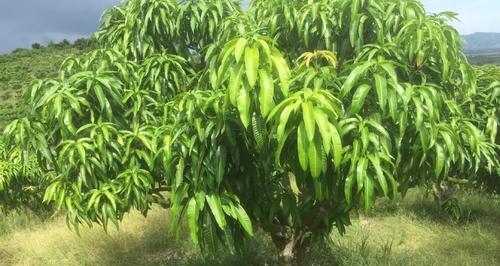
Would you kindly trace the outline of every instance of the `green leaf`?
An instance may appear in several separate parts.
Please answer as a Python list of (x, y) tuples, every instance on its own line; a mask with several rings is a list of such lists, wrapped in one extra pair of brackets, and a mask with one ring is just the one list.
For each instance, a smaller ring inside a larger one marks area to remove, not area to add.
[(211, 194), (213, 195), (207, 195), (206, 198), (208, 204), (211, 210), (213, 216), (214, 216), (217, 223), (222, 230), (226, 230), (225, 229), (227, 225), (225, 215), (223, 211), (221, 201), (219, 197), (220, 196), (215, 195)]
[(239, 63), (240, 61), (248, 41), (244, 38), (239, 38), (237, 42), (234, 50), (236, 62)]
[(253, 228), (252, 223), (247, 213), (240, 204), (239, 206), (238, 204), (237, 210), (236, 208), (238, 220), (246, 232), (251, 236), (253, 236)]
[(184, 165), (184, 158), (182, 157), (181, 156), (176, 167), (176, 176), (175, 187), (178, 188), (182, 184), (184, 177), (185, 166)]
[(199, 210), (203, 210), (205, 206), (206, 198), (206, 193), (203, 191), (198, 191), (196, 192), (195, 193), (195, 197), (197, 204), (197, 206)]
[(424, 109), (421, 101), (418, 97), (414, 97), (412, 98), (415, 105), (417, 114), (415, 120), (415, 125), (418, 130), (422, 127), (423, 123), (423, 121)]
[(190, 232), (190, 235), (192, 240), (195, 245), (198, 245), (199, 241), (198, 234), (198, 222), (199, 210), (197, 206), (197, 202), (195, 198), (191, 198), (188, 204), (187, 209), (187, 214), (188, 224)]
[(352, 174), (349, 174), (346, 179), (344, 187), (345, 198), (350, 205), (352, 202), (352, 190), (355, 180), (356, 180)]
[(235, 105), (236, 107), (237, 103), (237, 99), (239, 92), (241, 88), (244, 67), (242, 63), (238, 68), (238, 71), (234, 71), (233, 67), (230, 71), (230, 79), (228, 87), (229, 97), (231, 104)]
[[(356, 13), (352, 12), (351, 15), (351, 23), (349, 27), (349, 39), (352, 47), (356, 46), (357, 40), (356, 38), (357, 36), (360, 20), (359, 15)], [(359, 0), (353, 0), (352, 8), (353, 7), (357, 5), (355, 4), (359, 2)]]
[(342, 158), (342, 140), (340, 135), (337, 129), (334, 125), (330, 125), (330, 130), (332, 141), (333, 146), (334, 164), (336, 169), (339, 170), (341, 166)]
[(368, 157), (376, 171), (377, 175), (377, 179), (382, 190), (384, 194), (384, 196), (388, 196), (388, 186), (387, 181), (385, 177), (382, 169), (381, 164), (380, 158), (376, 155), (371, 154)]
[(107, 190), (106, 190), (103, 192), (104, 194), (111, 204), (113, 208), (113, 210), (116, 210), (117, 209), (117, 205), (116, 202), (115, 197), (112, 193)]
[(315, 141), (308, 143), (307, 150), (309, 164), (311, 175), (314, 179), (320, 176), (323, 168), (323, 158), (321, 155), (321, 149), (319, 144)]
[(380, 65), (385, 71), (389, 76), (394, 83), (394, 84), (398, 84), (398, 77), (395, 69), (393, 64), (391, 62), (381, 63)]
[(108, 102), (101, 87), (101, 86), (96, 85), (93, 89), (94, 92), (97, 98), (100, 105), (101, 111), (104, 110), (105, 107)]
[(271, 59), (276, 70), (277, 70), (280, 82), (280, 88), (282, 93), (285, 97), (288, 96), (289, 90), (289, 83), (290, 73), (288, 65), (284, 59), (279, 53), (276, 52), (271, 55)]
[(284, 141), (286, 125), (287, 125), (291, 113), (294, 109), (294, 105), (290, 105), (285, 107), (280, 115), (279, 122), (277, 130), (277, 138), (280, 143)]
[(227, 155), (226, 148), (223, 146), (219, 146), (217, 150), (217, 165), (216, 178), (217, 184), (221, 184), (222, 181), (225, 173), (226, 163), (226, 159)]
[(364, 85), (359, 86), (354, 95), (352, 101), (351, 106), (349, 111), (350, 115), (357, 114), (362, 110), (366, 97), (368, 94), (371, 88), (371, 86), (366, 84), (362, 84)]
[(365, 179), (367, 179), (367, 172), (366, 174), (368, 163), (366, 162), (368, 162), (366, 158), (363, 157), (358, 160), (358, 161), (356, 169), (356, 179), (358, 192), (360, 192), (365, 184)]
[(249, 84), (252, 88), (256, 85), (258, 69), (259, 65), (259, 52), (258, 48), (254, 47), (246, 47), (245, 52), (245, 64), (246, 74)]
[(245, 128), (249, 128), (248, 127), (250, 123), (250, 108), (251, 100), (248, 92), (245, 88), (241, 88), (239, 94), (237, 101), (238, 105), (237, 106), (240, 113), (240, 118)]
[(80, 159), (83, 165), (84, 164), (86, 163), (86, 153), (85, 149), (81, 143), (78, 143), (75, 145), (77, 149), (80, 156)]
[(308, 143), (309, 143), (306, 136), (305, 127), (303, 122), (301, 122), (298, 128), (297, 133), (297, 145), (299, 162), (302, 169), (305, 171), (308, 169), (308, 158), (307, 154), (308, 148)]
[(315, 126), (314, 110), (311, 103), (309, 102), (305, 102), (307, 103), (302, 103), (303, 119), (307, 136), (309, 142), (312, 142), (314, 138), (316, 125)]
[(260, 106), (260, 110), (263, 117), (267, 117), (267, 116), (274, 106), (274, 81), (266, 70), (259, 70), (260, 82), (259, 102)]
[(397, 121), (398, 111), (398, 103), (397, 94), (393, 91), (389, 91), (388, 97), (389, 111), (390, 115), (394, 122)]
[(341, 97), (343, 97), (347, 96), (352, 89), (356, 83), (361, 77), (368, 69), (370, 67), (375, 63), (371, 61), (370, 61), (356, 67), (349, 75), (344, 83), (341, 88)]
[(436, 150), (435, 169), (435, 174), (438, 178), (440, 175), (444, 167), (445, 161), (445, 154), (444, 150), (440, 144), (436, 144)]
[(323, 146), (324, 150), (327, 155), (330, 153), (331, 147), (331, 143), (330, 124), (327, 117), (327, 116), (324, 112), (320, 110), (316, 110), (314, 113), (315, 119), (317, 125), (323, 141)]
[(387, 82), (386, 78), (381, 75), (375, 72), (374, 76), (376, 85), (376, 89), (378, 98), (378, 102), (380, 107), (382, 111), (385, 111), (385, 109), (387, 98)]

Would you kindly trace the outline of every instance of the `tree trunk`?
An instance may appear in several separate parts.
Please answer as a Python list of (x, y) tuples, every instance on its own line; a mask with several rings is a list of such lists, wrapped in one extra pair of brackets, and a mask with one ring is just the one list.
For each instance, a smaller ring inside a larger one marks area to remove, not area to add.
[(432, 189), (433, 191), (433, 195), (437, 204), (439, 208), (442, 208), (445, 203), (452, 198), (455, 197), (456, 193), (459, 191), (460, 187), (458, 184), (454, 184), (444, 183), (445, 182), (438, 184), (434, 184)]
[(279, 260), (281, 265), (288, 266), (298, 266), (303, 265), (305, 254), (308, 250), (309, 238), (300, 232), (293, 232), (286, 237), (273, 235), (272, 238), (274, 243), (279, 251)]

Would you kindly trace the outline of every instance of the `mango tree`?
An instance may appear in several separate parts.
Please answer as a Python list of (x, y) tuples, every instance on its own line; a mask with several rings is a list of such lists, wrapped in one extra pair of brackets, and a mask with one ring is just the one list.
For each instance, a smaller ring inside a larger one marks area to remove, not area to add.
[(52, 172), (44, 172), (39, 166), (35, 156), (23, 156), (22, 151), (16, 148), (8, 148), (2, 143), (0, 143), (0, 215), (19, 208), (29, 208), (33, 213), (42, 215), (46, 213), (51, 207), (43, 204), (43, 195), (47, 187), (50, 183)]
[(476, 86), (474, 72), (462, 53), (459, 34), (447, 23), (455, 17), (453, 13), (427, 14), (419, 0), (397, 0), (253, 0), (247, 10), (242, 10), (238, 1), (228, 0), (198, 1), (152, 0), (130, 0), (107, 11), (96, 35), (100, 48), (85, 55), (66, 59), (58, 79), (38, 81), (24, 96), (31, 110), (26, 118), (12, 123), (6, 130), (10, 143), (38, 156), (41, 166), (56, 173), (46, 190), (44, 200), (66, 211), (68, 222), (76, 228), (81, 224), (99, 223), (106, 229), (110, 221), (117, 225), (126, 212), (136, 209), (146, 214), (154, 202), (171, 209), (171, 229), (178, 230), (182, 221), (187, 222), (193, 243), (207, 252), (223, 246), (236, 253), (258, 228), (270, 235), (284, 261), (292, 263), (301, 259), (311, 242), (328, 236), (334, 227), (344, 233), (352, 210), (361, 207), (370, 212), (375, 198), (381, 196), (395, 198), (410, 187), (428, 182), (436, 182), (452, 174), (476, 171), (479, 164), (496, 164), (495, 146), (461, 111), (453, 97), (474, 92)]
[[(472, 95), (463, 95), (457, 99), (466, 115), (478, 128), (484, 131), (487, 139), (498, 147), (500, 144), (500, 134), (498, 134), (500, 111), (500, 67), (496, 66), (483, 66), (475, 68), (477, 77), (477, 89)], [(487, 164), (479, 165), (477, 174), (471, 174), (470, 181), (477, 185), (482, 186), (485, 190), (498, 193), (500, 190), (500, 167), (498, 163), (493, 165)], [(497, 148), (496, 158), (500, 158), (500, 155)]]

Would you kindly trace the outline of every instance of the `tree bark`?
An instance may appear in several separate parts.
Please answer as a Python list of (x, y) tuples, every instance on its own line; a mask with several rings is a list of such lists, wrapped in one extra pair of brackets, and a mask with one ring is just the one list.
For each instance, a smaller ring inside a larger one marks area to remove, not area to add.
[(285, 236), (281, 235), (273, 235), (272, 238), (274, 243), (279, 251), (279, 260), (281, 265), (288, 266), (296, 266), (303, 265), (305, 255), (308, 249), (308, 245), (310, 242), (308, 241), (309, 237), (306, 237), (302, 232), (298, 232), (294, 231), (296, 232), (291, 232)]

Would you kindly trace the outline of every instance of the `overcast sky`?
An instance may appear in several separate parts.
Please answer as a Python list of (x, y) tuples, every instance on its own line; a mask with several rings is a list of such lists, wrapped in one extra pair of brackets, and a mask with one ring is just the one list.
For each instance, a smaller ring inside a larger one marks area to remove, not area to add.
[[(35, 42), (46, 44), (50, 41), (60, 41), (64, 39), (74, 40), (79, 37), (88, 36), (95, 31), (99, 23), (99, 19), (103, 11), (108, 7), (120, 2), (119, 0), (0, 0), (0, 54), (9, 52), (16, 48), (29, 47)], [(428, 12), (439, 12), (449, 10), (459, 13), (460, 22), (454, 24), (463, 35), (475, 32), (500, 32), (500, 0), (424, 0)]]

